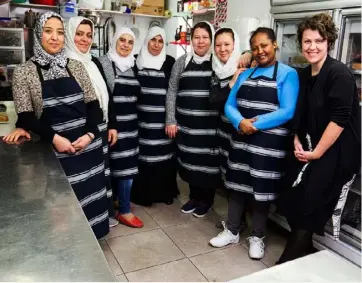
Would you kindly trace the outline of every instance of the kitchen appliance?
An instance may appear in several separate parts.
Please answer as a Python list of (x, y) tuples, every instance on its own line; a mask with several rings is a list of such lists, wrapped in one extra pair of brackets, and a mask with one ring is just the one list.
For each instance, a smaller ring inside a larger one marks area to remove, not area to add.
[(179, 28), (176, 29), (175, 34), (175, 40), (176, 42), (180, 40), (181, 39), (181, 35), (180, 34), (182, 30), (182, 25), (180, 25)]

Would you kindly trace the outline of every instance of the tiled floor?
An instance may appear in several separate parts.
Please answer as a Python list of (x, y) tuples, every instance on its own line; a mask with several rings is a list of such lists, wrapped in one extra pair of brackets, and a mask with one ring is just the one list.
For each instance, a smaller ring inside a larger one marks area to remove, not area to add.
[(266, 268), (273, 265), (280, 255), (285, 243), (285, 234), (274, 231), (268, 230), (267, 237), (265, 242), (267, 247), (266, 254), (262, 261), (254, 261), (249, 259), (245, 240), (248, 235), (248, 230), (242, 234), (240, 243), (220, 249), (213, 248), (207, 242), (221, 231), (215, 227), (216, 220), (227, 213), (227, 200), (219, 195), (216, 196), (214, 210), (206, 218), (198, 219), (190, 215), (180, 213), (181, 204), (187, 199), (188, 190), (185, 184), (179, 181), (181, 193), (179, 198), (173, 205), (169, 206), (162, 204), (158, 204), (148, 208), (133, 205), (131, 210), (146, 223), (142, 229), (132, 229), (121, 224), (111, 229), (111, 233), (105, 239), (100, 241), (101, 247), (116, 278), (119, 282), (133, 281), (142, 282), (146, 281), (161, 282), (179, 282), (228, 281)]

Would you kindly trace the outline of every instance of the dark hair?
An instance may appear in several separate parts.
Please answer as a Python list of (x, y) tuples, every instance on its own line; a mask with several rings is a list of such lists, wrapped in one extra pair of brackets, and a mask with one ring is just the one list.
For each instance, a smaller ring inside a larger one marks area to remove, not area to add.
[(92, 21), (88, 19), (85, 19), (81, 21), (79, 25), (89, 25), (91, 28), (93, 32), (93, 22)]
[(216, 39), (219, 35), (227, 33), (231, 35), (234, 42), (235, 40), (235, 38), (233, 30), (230, 28), (221, 28), (217, 30), (214, 36), (215, 40), (216, 40)]
[(328, 51), (333, 49), (335, 42), (338, 37), (338, 31), (332, 17), (326, 13), (320, 13), (310, 17), (306, 17), (298, 24), (297, 31), (298, 46), (301, 51), (302, 41), (304, 31), (308, 29), (315, 31), (317, 30), (323, 39), (327, 39), (328, 45)]
[(252, 45), (252, 41), (257, 34), (262, 33), (266, 34), (268, 37), (273, 43), (276, 42), (276, 36), (274, 30), (270, 28), (264, 27), (260, 27), (255, 30), (256, 31), (251, 32), (251, 34), (249, 42), (250, 46)]
[(191, 31), (191, 38), (193, 38), (195, 30), (198, 28), (204, 29), (208, 32), (211, 42), (212, 40), (212, 31), (210, 25), (205, 22), (197, 22), (199, 23), (195, 24)]

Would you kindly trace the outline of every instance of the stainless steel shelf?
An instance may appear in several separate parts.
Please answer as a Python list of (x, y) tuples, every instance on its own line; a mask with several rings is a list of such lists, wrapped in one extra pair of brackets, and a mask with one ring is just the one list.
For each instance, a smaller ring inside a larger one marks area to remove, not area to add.
[(80, 10), (84, 10), (88, 11), (97, 12), (101, 14), (111, 14), (115, 15), (130, 16), (140, 17), (153, 18), (167, 19), (170, 17), (155, 15), (138, 14), (136, 13), (124, 13), (119, 11), (105, 10), (87, 9), (78, 9)]
[(356, 75), (362, 75), (362, 70), (356, 70), (352, 69), (351, 72)]

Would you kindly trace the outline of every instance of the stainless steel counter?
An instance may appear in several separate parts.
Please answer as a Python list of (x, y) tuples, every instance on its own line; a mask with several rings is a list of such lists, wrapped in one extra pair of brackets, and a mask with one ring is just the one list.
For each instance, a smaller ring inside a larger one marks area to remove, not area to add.
[(116, 281), (99, 245), (89, 226), (78, 202), (50, 146), (39, 142), (28, 142), (21, 146), (7, 145), (0, 141), (0, 281)]

